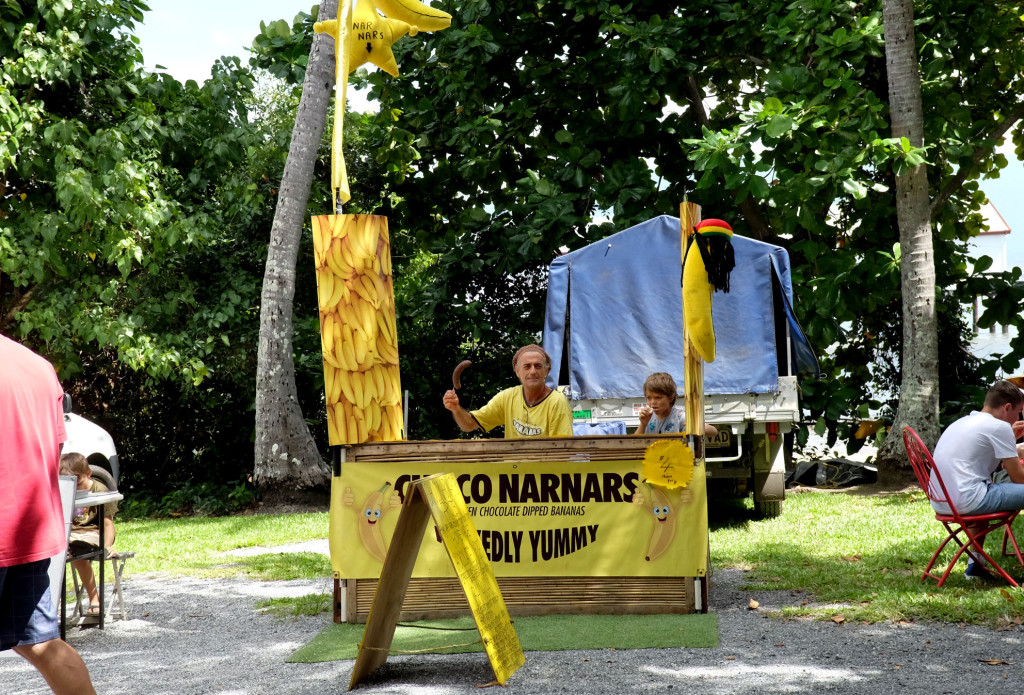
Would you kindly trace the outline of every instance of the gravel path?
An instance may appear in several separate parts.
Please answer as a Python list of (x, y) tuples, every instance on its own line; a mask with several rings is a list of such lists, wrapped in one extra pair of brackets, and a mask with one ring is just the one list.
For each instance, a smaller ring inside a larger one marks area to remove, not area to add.
[[(714, 694), (777, 693), (891, 693), (931, 695), (974, 692), (1020, 692), (1024, 687), (1024, 629), (1001, 631), (971, 626), (920, 624), (839, 625), (829, 622), (785, 621), (768, 617), (765, 612), (809, 600), (804, 592), (745, 592), (742, 570), (717, 570), (711, 583), (711, 605), (719, 620), (721, 647), (710, 649), (615, 650), (528, 653), (526, 664), (511, 678), (509, 692), (518, 694), (660, 692), (676, 689)], [(70, 628), (68, 639), (83, 655), (100, 695), (201, 694), (331, 695), (347, 691), (352, 661), (289, 665), (284, 661), (328, 623), (328, 615), (281, 620), (255, 611), (253, 603), (264, 598), (330, 592), (330, 581), (259, 582), (246, 579), (163, 579), (135, 575), (124, 585), (133, 620), (109, 622), (106, 630)], [(494, 679), (483, 654), (394, 656), (358, 689), (363, 692), (426, 695), (476, 692), (474, 686)], [(0, 658), (0, 694), (48, 694), (42, 679), (24, 661)], [(747, 608), (752, 597), (761, 604), (755, 611)], [(1006, 662), (990, 665), (982, 660)]]

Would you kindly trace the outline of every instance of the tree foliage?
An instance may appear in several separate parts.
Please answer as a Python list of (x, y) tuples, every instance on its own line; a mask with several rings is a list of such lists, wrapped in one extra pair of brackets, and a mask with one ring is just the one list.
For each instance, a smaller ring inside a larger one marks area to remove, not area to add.
[[(1000, 360), (981, 364), (965, 352), (964, 300), (983, 297), (981, 325), (1020, 325), (1020, 272), (989, 274), (990, 259), (969, 262), (965, 242), (981, 229), (979, 182), (1007, 165), (992, 149), (1008, 135), (1024, 159), (1021, 86), (1024, 62), (1019, 3), (918, 2), (916, 9), (926, 139), (924, 148), (890, 136), (880, 2), (754, 0), (743, 4), (698, 1), (676, 9), (654, 2), (482, 0), (437, 3), (455, 17), (450, 30), (404, 38), (394, 47), (402, 77), (360, 71), (356, 76), (380, 102), (379, 114), (345, 119), (354, 211), (386, 213), (390, 221), (400, 328), (403, 385), (412, 392), (409, 432), (414, 439), (457, 435), (439, 401), (454, 365), (467, 356), (476, 363), (463, 377), (471, 406), (513, 380), (509, 360), (515, 346), (539, 337), (548, 262), (563, 249), (573, 249), (657, 214), (675, 214), (685, 195), (741, 233), (786, 246), (792, 255), (798, 314), (825, 367), (825, 379), (803, 383), (803, 403), (823, 433), (847, 437), (849, 418), (895, 403), (902, 353), (899, 240), (893, 198), (895, 175), (927, 160), (939, 293), (940, 386), (947, 417), (955, 415), (999, 369), (1012, 371), (1024, 355), (1024, 343)], [(316, 12), (261, 25), (251, 66), (227, 58), (203, 86), (144, 71), (132, 29), (146, 7), (140, 0), (23, 0), (0, 3), (0, 329), (50, 356), (86, 412), (101, 419), (119, 441), (129, 481), (153, 487), (194, 476), (232, 478), (251, 470), (256, 335), (267, 239)], [(298, 397), (318, 443), (325, 444), (312, 250), (305, 234), (297, 251), (294, 350)], [(327, 147), (320, 143), (312, 200), (326, 200)], [(256, 78), (266, 70), (284, 83)]]
[[(430, 332), (432, 349), (416, 341), (416, 356), (454, 365), (461, 350), (508, 354), (510, 345), (541, 328), (544, 267), (561, 247), (575, 248), (652, 215), (675, 212), (684, 195), (703, 206), (706, 214), (730, 219), (739, 233), (786, 246), (792, 254), (798, 311), (810, 339), (824, 357), (825, 379), (805, 384), (804, 405), (835, 436), (849, 436), (849, 418), (895, 403), (895, 393), (876, 399), (886, 382), (897, 383), (901, 336), (900, 261), (894, 199), (894, 175), (927, 160), (930, 164), (940, 310), (944, 312), (942, 398), (963, 401), (960, 386), (972, 387), (1000, 368), (1013, 369), (1020, 354), (980, 367), (963, 352), (961, 304), (984, 288), (989, 299), (984, 320), (1011, 319), (1016, 275), (984, 276), (967, 261), (965, 241), (981, 227), (979, 177), (996, 174), (1006, 161), (992, 152), (999, 136), (1019, 118), (1021, 27), (1012, 3), (977, 4), (927, 3), (917, 12), (927, 144), (924, 148), (890, 137), (881, 3), (757, 0), (742, 5), (700, 1), (668, 12), (662, 3), (479, 1), (438, 3), (454, 16), (452, 29), (398, 45), (400, 80), (372, 72), (367, 79), (380, 103), (378, 161), (392, 172), (391, 224), (407, 232), (424, 260), (414, 304), (401, 306), (406, 336)], [(418, 394), (432, 410), (446, 371), (432, 364)], [(441, 412), (431, 433), (450, 431)], [(508, 378), (507, 364), (494, 370)]]
[[(235, 479), (251, 471), (253, 380), (258, 309), (267, 234), (290, 127), (291, 91), (256, 88), (256, 75), (237, 58), (221, 60), (203, 85), (145, 71), (132, 29), (147, 7), (138, 1), (10, 2), (0, 5), (0, 55), (4, 56), (0, 90), (0, 329), (35, 346), (56, 364), (65, 387), (74, 393), (80, 411), (100, 421), (116, 436), (129, 484), (152, 487), (189, 478)], [(299, 346), (312, 353), (318, 343), (312, 310), (302, 316)], [(315, 411), (317, 374), (307, 370), (299, 377)], [(308, 300), (316, 295), (311, 281), (298, 288)]]
[(247, 154), (240, 94), (251, 89), (253, 78), (236, 64), (221, 64), (214, 79), (202, 88), (138, 70), (142, 58), (131, 38), (117, 32), (141, 17), (142, 3), (7, 3), (2, 9), (4, 54), (18, 57), (4, 60), (2, 111), (4, 142), (0, 164), (3, 207), (0, 242), (3, 246), (0, 326), (9, 330), (14, 321), (21, 336), (34, 333), (69, 376), (80, 371), (79, 354), (93, 351), (86, 346), (113, 347), (119, 361), (156, 379), (173, 378), (198, 386), (209, 374), (208, 360), (218, 344), (231, 343), (231, 328), (246, 309), (253, 285), (211, 285), (196, 281), (211, 275), (226, 283), (238, 275), (223, 268), (244, 261), (244, 254), (225, 253), (224, 226), (246, 227), (267, 192), (247, 179), (248, 171), (236, 169)]

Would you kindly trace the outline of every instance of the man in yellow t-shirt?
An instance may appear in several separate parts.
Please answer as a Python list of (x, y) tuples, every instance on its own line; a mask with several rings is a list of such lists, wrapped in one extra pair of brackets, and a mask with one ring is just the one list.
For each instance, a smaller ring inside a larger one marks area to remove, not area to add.
[(572, 414), (568, 403), (561, 393), (550, 388), (545, 381), (551, 366), (550, 358), (540, 345), (530, 344), (519, 349), (513, 359), (513, 368), (522, 385), (501, 391), (480, 410), (468, 411), (460, 405), (456, 391), (450, 390), (445, 393), (443, 400), (445, 408), (451, 411), (457, 425), (464, 431), (469, 432), (481, 428), (488, 431), (499, 425), (505, 425), (505, 438), (572, 436)]

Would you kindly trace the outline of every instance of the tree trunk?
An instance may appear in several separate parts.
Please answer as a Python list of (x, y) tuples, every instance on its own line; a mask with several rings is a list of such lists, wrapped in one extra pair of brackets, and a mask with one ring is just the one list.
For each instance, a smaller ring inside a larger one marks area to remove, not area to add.
[[(315, 164), (334, 83), (334, 40), (327, 33), (314, 36), (274, 217), (262, 290), (256, 390), (255, 455), (254, 481), (270, 504), (301, 499), (317, 489), (323, 489), (329, 481), (329, 469), (322, 459), (306, 424), (298, 400), (292, 351), (294, 294), (297, 256)], [(337, 13), (337, 0), (326, 0), (320, 4), (320, 17), (334, 17)]]
[[(896, 419), (878, 456), (881, 478), (896, 477), (907, 465), (902, 445), (902, 427), (909, 424), (930, 447), (938, 439), (938, 346), (934, 260), (926, 168), (922, 164), (896, 178), (896, 204), (902, 256), (901, 273), (903, 318), (902, 378)], [(913, 0), (883, 0), (883, 16), (892, 136), (907, 138), (914, 147), (923, 147), (924, 141), (919, 65), (914, 39)]]

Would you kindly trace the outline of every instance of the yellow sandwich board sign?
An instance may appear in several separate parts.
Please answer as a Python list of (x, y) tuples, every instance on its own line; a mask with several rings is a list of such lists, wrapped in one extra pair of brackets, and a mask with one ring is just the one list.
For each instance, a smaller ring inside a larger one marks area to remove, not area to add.
[(382, 570), (350, 682), (350, 689), (385, 662), (391, 645), (403, 601), (422, 540), (430, 519), (434, 522), (465, 593), (497, 681), (503, 684), (526, 660), (481, 541), (474, 527), (461, 491), (454, 474), (441, 474), (425, 477), (409, 483), (406, 496)]

